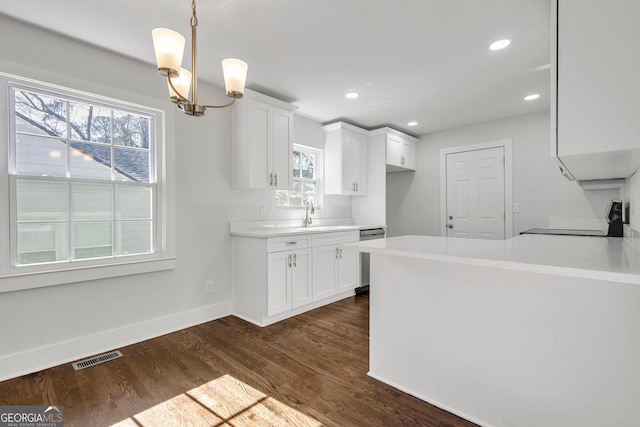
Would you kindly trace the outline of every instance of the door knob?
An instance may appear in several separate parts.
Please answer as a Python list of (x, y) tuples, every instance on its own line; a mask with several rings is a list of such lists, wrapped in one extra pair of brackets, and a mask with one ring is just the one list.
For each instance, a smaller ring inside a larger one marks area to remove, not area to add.
[(449, 225), (447, 225), (449, 229), (450, 227), (450, 229), (454, 227), (453, 224), (448, 224)]

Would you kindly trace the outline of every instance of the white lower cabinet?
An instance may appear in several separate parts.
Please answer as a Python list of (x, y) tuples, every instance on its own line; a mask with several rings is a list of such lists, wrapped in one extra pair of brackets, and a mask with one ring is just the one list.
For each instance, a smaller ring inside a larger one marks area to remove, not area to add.
[(335, 294), (337, 290), (336, 281), (337, 247), (332, 245), (313, 248), (313, 299), (318, 300)]
[(269, 316), (275, 315), (311, 302), (311, 267), (310, 263), (311, 253), (310, 249), (300, 249), (302, 250), (269, 253), (267, 256), (267, 311)]
[(355, 289), (359, 282), (359, 253), (354, 251), (343, 251), (338, 244), (358, 241), (359, 237), (357, 232), (338, 232), (312, 236), (313, 254), (313, 301), (329, 297), (338, 293)]
[(336, 280), (338, 287), (338, 292), (354, 289), (359, 286), (360, 280), (359, 281), (360, 273), (360, 259), (359, 252), (353, 251), (344, 251), (339, 248), (339, 257), (336, 270), (337, 272), (337, 276)]
[(338, 245), (359, 240), (359, 231), (334, 232), (298, 235), (291, 237), (262, 238), (258, 237), (232, 236), (233, 252), (233, 312), (239, 317), (258, 325), (263, 326), (335, 301), (350, 296), (359, 283), (359, 252), (342, 250)]

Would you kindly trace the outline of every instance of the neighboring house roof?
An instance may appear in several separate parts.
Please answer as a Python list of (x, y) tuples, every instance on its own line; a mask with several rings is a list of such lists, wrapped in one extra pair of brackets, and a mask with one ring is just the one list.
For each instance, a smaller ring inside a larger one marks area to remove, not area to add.
[[(143, 150), (116, 145), (114, 151), (115, 158), (113, 162), (116, 173), (132, 181), (139, 182), (149, 182), (149, 158), (150, 154), (149, 150)], [(111, 168), (112, 159), (111, 144), (93, 143), (78, 141), (71, 141), (71, 148), (75, 150), (103, 167)], [(50, 137), (52, 136), (35, 127), (21, 120), (17, 120), (16, 129), (20, 133), (25, 132), (22, 136), (23, 144), (27, 144), (42, 145), (43, 139), (38, 137), (39, 135)], [(54, 144), (60, 143), (66, 146), (66, 139), (59, 139), (54, 137), (46, 139)], [(29, 140), (29, 135), (33, 135), (33, 140)]]
[[(116, 146), (115, 150), (114, 168), (120, 174), (136, 182), (149, 182), (149, 151)], [(105, 145), (76, 142), (72, 142), (72, 148), (77, 150), (93, 158), (93, 160), (106, 166), (111, 167), (111, 145)]]

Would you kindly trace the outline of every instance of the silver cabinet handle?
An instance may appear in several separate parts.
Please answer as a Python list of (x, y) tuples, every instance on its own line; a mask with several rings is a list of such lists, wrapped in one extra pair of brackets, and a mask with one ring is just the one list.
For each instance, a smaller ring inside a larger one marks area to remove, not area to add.
[(278, 180), (277, 173), (273, 176), (275, 177), (274, 182), (274, 186), (276, 186), (277, 188), (278, 184)]
[(291, 268), (292, 264), (292, 256), (290, 253), (288, 256), (288, 267)]
[(339, 257), (339, 248), (336, 247), (336, 254), (335, 256), (337, 260)]
[(296, 259), (296, 255), (294, 252), (293, 257), (293, 267), (296, 267), (297, 266)]
[(295, 245), (299, 243), (296, 241), (290, 241), (285, 243), (287, 245)]
[(359, 192), (359, 184), (360, 183), (356, 182), (356, 192)]
[(454, 228), (453, 224), (448, 224), (447, 227), (451, 229)]
[(352, 185), (352, 191), (356, 192), (355, 191), (355, 182), (353, 182)]
[(451, 215), (449, 215), (448, 218), (449, 220), (453, 220), (453, 216)]
[(342, 249), (339, 249), (339, 258), (342, 259)]
[(271, 174), (273, 173), (269, 174), (269, 185), (272, 186), (273, 186), (273, 174)]

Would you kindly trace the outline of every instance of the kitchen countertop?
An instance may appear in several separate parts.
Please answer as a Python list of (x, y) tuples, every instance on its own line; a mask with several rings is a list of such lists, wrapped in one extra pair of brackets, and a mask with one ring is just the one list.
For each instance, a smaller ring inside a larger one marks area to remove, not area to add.
[(282, 237), (309, 234), (327, 233), (345, 231), (359, 231), (363, 229), (378, 228), (386, 228), (386, 225), (358, 225), (354, 224), (318, 225), (307, 227), (293, 226), (287, 225), (275, 224), (273, 225), (262, 225), (258, 227), (231, 227), (230, 234), (234, 236), (255, 237), (259, 238)]
[(622, 238), (542, 235), (522, 235), (502, 241), (426, 236), (403, 236), (344, 244), (340, 247), (366, 252), (405, 257), (416, 258), (533, 272), (612, 281), (626, 283), (640, 284), (640, 253)]

